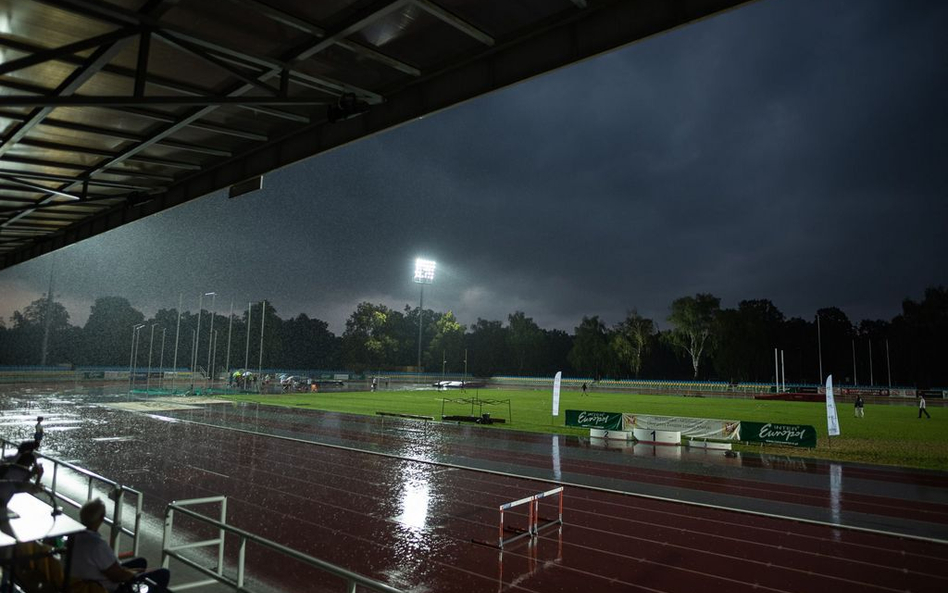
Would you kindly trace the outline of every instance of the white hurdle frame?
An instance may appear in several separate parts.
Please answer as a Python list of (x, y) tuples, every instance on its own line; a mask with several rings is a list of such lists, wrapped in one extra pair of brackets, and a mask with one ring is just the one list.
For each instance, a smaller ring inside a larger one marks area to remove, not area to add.
[[(499, 505), (499, 526), (497, 547), (503, 549), (505, 545), (524, 537), (538, 537), (539, 530), (550, 526), (563, 524), (563, 494), (564, 488), (562, 486), (536, 494), (511, 502)], [(527, 530), (512, 537), (504, 539), (505, 530), (515, 531), (515, 528), (505, 527), (504, 520), (504, 512), (512, 508), (528, 503), (528, 525)], [(558, 517), (554, 519), (545, 519), (546, 523), (539, 525), (539, 499), (559, 494), (558, 509)]]

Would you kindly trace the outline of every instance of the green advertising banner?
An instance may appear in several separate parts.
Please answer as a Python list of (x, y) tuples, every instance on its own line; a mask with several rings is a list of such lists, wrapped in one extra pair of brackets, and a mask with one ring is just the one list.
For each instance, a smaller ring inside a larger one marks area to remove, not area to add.
[(781, 424), (740, 421), (740, 440), (745, 442), (778, 444), (791, 446), (815, 448), (817, 443), (816, 429), (809, 425)]
[(587, 411), (565, 410), (565, 422), (566, 426), (601, 429), (606, 430), (622, 430), (622, 414), (609, 412)]

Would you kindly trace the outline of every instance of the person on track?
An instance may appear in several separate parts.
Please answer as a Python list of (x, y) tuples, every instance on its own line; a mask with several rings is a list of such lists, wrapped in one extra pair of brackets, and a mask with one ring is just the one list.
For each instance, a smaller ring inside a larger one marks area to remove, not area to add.
[(42, 424), (44, 417), (38, 416), (34, 431), (34, 436), (35, 448), (39, 448), (44, 435), (44, 428)]
[(856, 418), (864, 418), (864, 401), (861, 396), (857, 394), (854, 407), (854, 414)]
[(582, 388), (582, 395), (587, 395), (587, 384), (584, 382), (583, 381)]
[(919, 396), (918, 409), (918, 418), (920, 419), (923, 413), (929, 420), (931, 418), (927, 410), (926, 402), (924, 396), (920, 394)]

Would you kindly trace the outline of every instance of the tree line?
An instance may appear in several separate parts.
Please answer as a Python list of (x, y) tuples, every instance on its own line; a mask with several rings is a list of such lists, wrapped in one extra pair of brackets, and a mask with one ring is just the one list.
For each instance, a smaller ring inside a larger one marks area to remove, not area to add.
[[(418, 362), (419, 313), (422, 325), (421, 366), (427, 372), (448, 374), (546, 376), (562, 371), (568, 376), (604, 379), (709, 380), (773, 383), (775, 374), (775, 348), (788, 383), (815, 383), (830, 373), (843, 383), (929, 387), (948, 386), (948, 289), (932, 286), (920, 301), (903, 300), (901, 313), (890, 320), (864, 320), (854, 324), (839, 307), (820, 308), (811, 320), (785, 316), (770, 300), (744, 300), (734, 308), (721, 308), (719, 298), (706, 293), (682, 297), (671, 303), (667, 317), (657, 322), (631, 309), (622, 321), (609, 326), (598, 316), (583, 317), (572, 333), (542, 328), (522, 311), (511, 312), (504, 321), (480, 319), (466, 327), (452, 313), (407, 306), (402, 310), (364, 301), (356, 306), (339, 337), (329, 330), (327, 322), (302, 314), (284, 320), (270, 303), (260, 302), (232, 316), (202, 310), (200, 314), (164, 308), (148, 319), (125, 298), (112, 296), (97, 298), (83, 327), (72, 325), (64, 305), (44, 296), (11, 316), (8, 325), (0, 318), (0, 365), (36, 365), (44, 362), (49, 365), (102, 366), (147, 365), (150, 352), (152, 367), (191, 367), (195, 358), (198, 367), (309, 369), (379, 372), (415, 370)], [(131, 361), (133, 336), (137, 341), (135, 361)]]

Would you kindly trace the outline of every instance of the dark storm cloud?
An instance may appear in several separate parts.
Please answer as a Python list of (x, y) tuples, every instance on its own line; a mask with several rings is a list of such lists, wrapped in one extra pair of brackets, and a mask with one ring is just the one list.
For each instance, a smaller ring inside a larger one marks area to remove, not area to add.
[[(199, 292), (217, 290), (219, 311), (235, 299), (239, 309), (250, 299), (271, 298), (282, 315), (304, 312), (330, 321), (337, 332), (358, 300), (417, 305), (418, 290), (409, 280), (414, 256), (427, 255), (439, 261), (437, 284), (426, 292), (426, 305), (455, 311), (464, 323), (480, 317), (500, 319), (518, 308), (547, 326), (572, 329), (583, 315), (599, 314), (612, 323), (633, 306), (663, 323), (671, 299), (700, 291), (720, 295), (730, 307), (742, 298), (770, 298), (788, 314), (811, 317), (816, 308), (838, 304), (854, 318), (893, 316), (904, 296), (918, 297), (926, 285), (945, 283), (946, 157), (948, 44), (943, 33), (948, 21), (948, 5), (938, 2), (834, 2), (765, 0), (425, 118), (267, 176), (264, 191), (235, 200), (208, 197), (64, 250), (56, 290), (86, 307), (95, 295), (122, 294), (148, 310), (176, 305), (178, 291), (186, 292), (185, 307), (194, 309)], [(8, 294), (44, 291), (49, 257), (2, 272)], [(67, 271), (70, 256), (82, 264)]]

